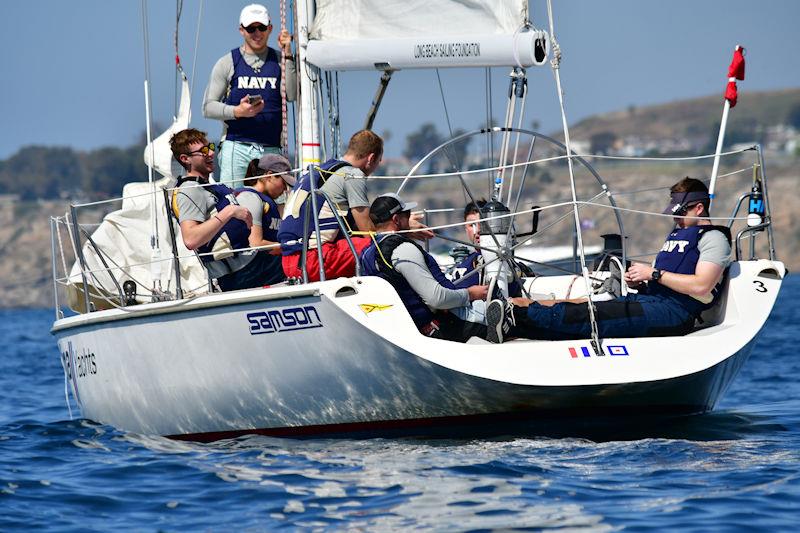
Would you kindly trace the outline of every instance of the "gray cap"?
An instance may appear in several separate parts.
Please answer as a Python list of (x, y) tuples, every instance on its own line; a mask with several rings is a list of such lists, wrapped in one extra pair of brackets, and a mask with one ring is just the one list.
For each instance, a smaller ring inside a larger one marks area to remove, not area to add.
[(284, 181), (290, 186), (294, 186), (296, 182), (296, 178), (291, 172), (291, 164), (284, 156), (276, 154), (266, 154), (259, 159), (258, 168), (268, 173), (276, 174), (280, 174)]

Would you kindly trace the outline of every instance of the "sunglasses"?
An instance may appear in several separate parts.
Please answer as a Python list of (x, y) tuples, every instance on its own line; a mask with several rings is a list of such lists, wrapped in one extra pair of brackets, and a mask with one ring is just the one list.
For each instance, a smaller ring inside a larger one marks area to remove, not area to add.
[(215, 143), (209, 143), (198, 150), (190, 152), (186, 155), (193, 155), (198, 153), (204, 156), (208, 156), (210, 152), (214, 152), (216, 149)]
[(269, 29), (269, 27), (262, 24), (257, 24), (259, 25), (253, 25), (243, 28), (248, 32), (246, 33), (252, 34), (256, 31), (265, 32)]

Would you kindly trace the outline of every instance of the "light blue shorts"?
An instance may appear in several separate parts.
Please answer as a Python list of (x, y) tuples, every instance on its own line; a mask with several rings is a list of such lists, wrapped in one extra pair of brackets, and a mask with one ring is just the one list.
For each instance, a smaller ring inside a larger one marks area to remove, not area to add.
[(271, 147), (253, 143), (225, 140), (221, 144), (218, 156), (219, 175), (217, 181), (235, 189), (242, 186), (242, 181), (245, 175), (247, 167), (251, 160), (259, 158), (268, 153), (279, 154), (283, 153), (279, 147)]

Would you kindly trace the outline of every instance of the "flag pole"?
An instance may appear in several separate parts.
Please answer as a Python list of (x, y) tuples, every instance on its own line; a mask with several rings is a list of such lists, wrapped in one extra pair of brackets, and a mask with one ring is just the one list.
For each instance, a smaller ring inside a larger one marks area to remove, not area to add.
[(736, 79), (744, 80), (744, 59), (743, 55), (744, 49), (741, 45), (737, 45), (734, 51), (734, 55), (728, 73), (728, 84), (726, 88), (724, 106), (713, 164), (709, 189), (709, 194), (710, 200), (709, 205), (713, 202), (715, 194), (715, 186), (718, 174), (719, 164), (728, 120), (729, 110), (736, 105), (737, 97), (737, 92)]

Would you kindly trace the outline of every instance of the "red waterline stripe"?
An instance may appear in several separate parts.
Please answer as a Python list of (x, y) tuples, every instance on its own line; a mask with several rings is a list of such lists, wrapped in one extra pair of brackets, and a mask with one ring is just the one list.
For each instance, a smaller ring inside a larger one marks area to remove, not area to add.
[(302, 143), (302, 146), (314, 146), (319, 147), (320, 145), (320, 143)]

